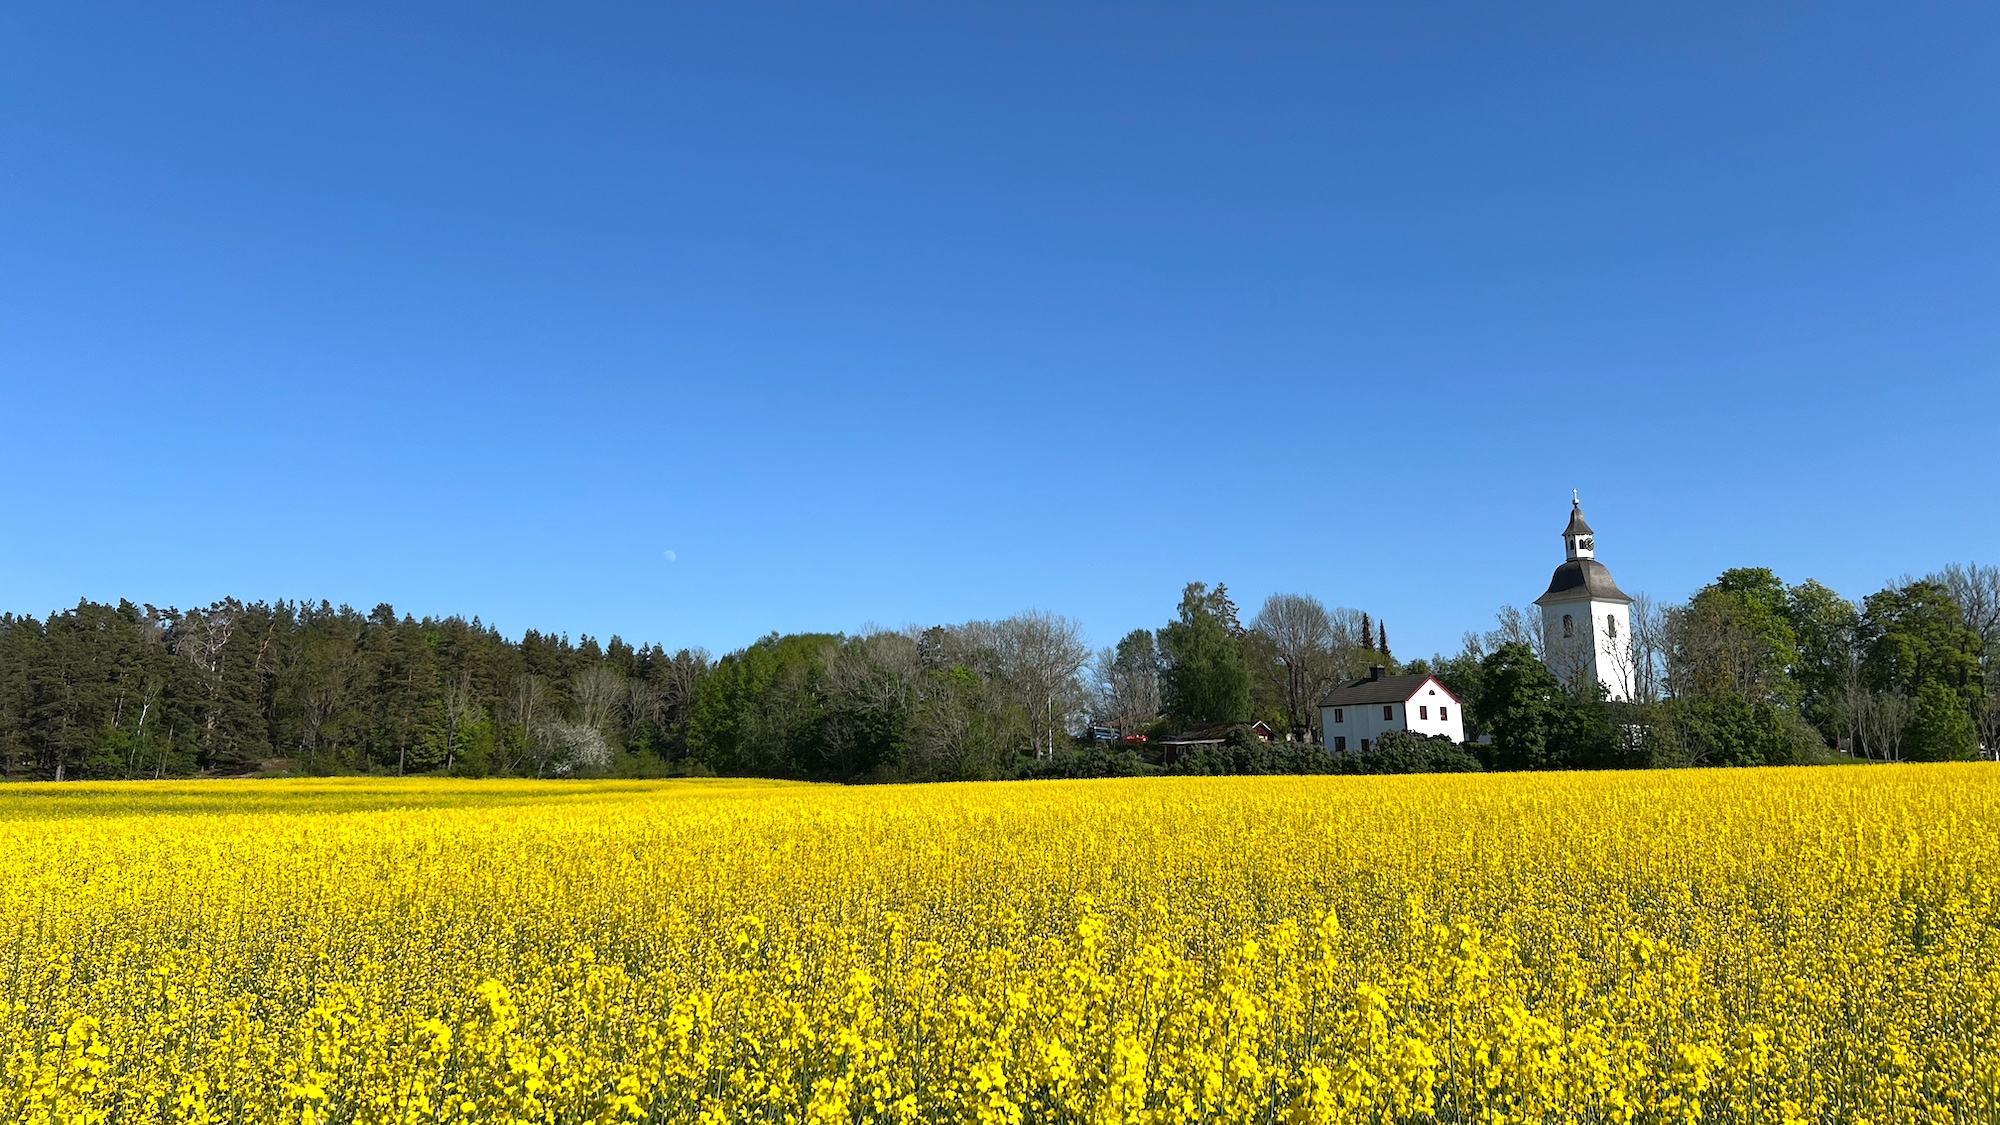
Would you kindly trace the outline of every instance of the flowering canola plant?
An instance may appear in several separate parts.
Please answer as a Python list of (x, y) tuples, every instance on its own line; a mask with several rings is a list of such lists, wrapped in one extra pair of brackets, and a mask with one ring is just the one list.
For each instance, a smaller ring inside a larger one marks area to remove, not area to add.
[(0, 792), (0, 1120), (15, 1122), (1289, 1122), (2000, 1122), (2000, 766), (1966, 766), (1385, 778), (1162, 779), (858, 788), (724, 781), (562, 783), (351, 780), (18, 786)]

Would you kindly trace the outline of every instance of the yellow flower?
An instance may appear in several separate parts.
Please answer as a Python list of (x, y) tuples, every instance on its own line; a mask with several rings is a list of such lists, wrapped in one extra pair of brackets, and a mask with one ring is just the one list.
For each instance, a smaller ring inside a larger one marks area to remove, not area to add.
[(2000, 773), (1973, 764), (1869, 769), (1458, 777), (1189, 779), (846, 789), (761, 782), (567, 783), (350, 780), (64, 786), (59, 814), (34, 785), (0, 795), (0, 1120), (38, 1125), (100, 1121), (489, 1122), (1177, 1122), (1266, 1119), (1294, 1122), (1934, 1122), (2000, 1119), (2000, 813)]

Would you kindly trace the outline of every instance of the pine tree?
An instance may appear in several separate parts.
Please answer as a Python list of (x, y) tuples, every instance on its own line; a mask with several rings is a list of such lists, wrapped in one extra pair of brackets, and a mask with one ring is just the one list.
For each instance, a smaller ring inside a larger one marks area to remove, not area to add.
[(1226, 583), (1218, 583), (1212, 596), (1212, 609), (1231, 637), (1240, 639), (1244, 635), (1244, 630), (1240, 622), (1238, 608), (1227, 592)]
[(1364, 610), (1361, 615), (1361, 624), (1360, 635), (1361, 645), (1364, 649), (1372, 650), (1374, 646), (1372, 622), (1368, 613)]
[(1386, 622), (1377, 622), (1378, 634), (1377, 650), (1385, 657), (1391, 655), (1386, 635)]

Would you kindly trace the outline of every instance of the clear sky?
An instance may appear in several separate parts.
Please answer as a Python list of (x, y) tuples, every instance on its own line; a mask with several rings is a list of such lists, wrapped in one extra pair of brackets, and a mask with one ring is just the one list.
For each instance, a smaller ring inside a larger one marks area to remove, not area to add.
[(730, 650), (764, 633), (958, 621), (1039, 607), (1079, 617), (1097, 644), (1169, 617), (1187, 580), (1226, 581), (1247, 614), (1271, 591), (1298, 591), (1385, 617), (1398, 656), (1428, 654), (1545, 588), (1574, 487), (1621, 586), (1679, 599), (1730, 565), (1765, 565), (1860, 596), (1898, 575), (2000, 556), (2000, 18), (1993, 4), (763, 5), (257, 4), (9, 6), (0, 26), (0, 608), (41, 614), (85, 598), (190, 605), (223, 596), (326, 599), (538, 629)]

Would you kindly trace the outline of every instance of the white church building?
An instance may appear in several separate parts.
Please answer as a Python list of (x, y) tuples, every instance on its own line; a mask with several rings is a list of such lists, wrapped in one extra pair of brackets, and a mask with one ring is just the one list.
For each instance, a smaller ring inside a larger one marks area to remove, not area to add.
[(1620, 591), (1606, 566), (1595, 558), (1595, 534), (1580, 510), (1580, 499), (1573, 498), (1573, 510), (1563, 534), (1567, 559), (1555, 570), (1547, 591), (1535, 602), (1542, 610), (1546, 665), (1567, 685), (1574, 685), (1584, 675), (1602, 684), (1610, 700), (1630, 700), (1634, 686), (1630, 616), (1631, 597)]

